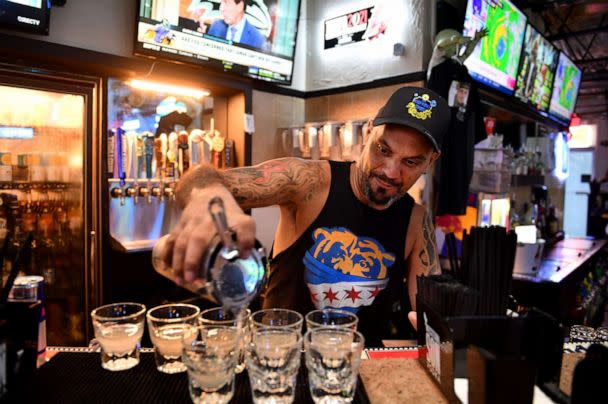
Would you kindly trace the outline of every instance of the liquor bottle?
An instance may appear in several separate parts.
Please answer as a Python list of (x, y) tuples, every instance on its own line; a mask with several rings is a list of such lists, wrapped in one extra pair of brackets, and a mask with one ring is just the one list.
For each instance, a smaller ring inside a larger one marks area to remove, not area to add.
[(38, 223), (37, 224), (39, 237), (42, 239), (50, 238), (52, 229), (54, 225), (53, 213), (49, 201), (44, 201), (39, 203), (38, 211), (39, 211)]
[(559, 229), (559, 221), (555, 214), (555, 207), (551, 205), (548, 210), (549, 212), (546, 218), (546, 222), (545, 226), (546, 226), (545, 234), (548, 239), (552, 239), (558, 233)]
[(19, 202), (16, 195), (7, 193), (2, 194), (3, 205), (6, 206), (7, 212), (7, 223), (8, 231), (12, 238), (9, 241), (8, 250), (4, 260), (3, 275), (3, 281), (5, 281), (4, 277), (8, 275), (12, 269), (13, 259), (20, 246), (22, 222), (21, 217), (21, 212)]
[(544, 175), (545, 174), (544, 165), (542, 157), (542, 153), (540, 149), (540, 146), (536, 146), (535, 151), (535, 171), (536, 175)]
[(4, 245), (7, 235), (9, 229), (8, 226), (8, 210), (6, 205), (4, 201), (4, 194), (1, 194), (0, 197), (0, 246)]
[(234, 141), (230, 139), (226, 140), (224, 165), (226, 169), (227, 168), (234, 167), (235, 163), (234, 152)]
[(520, 222), (521, 220), (520, 216), (517, 211), (517, 207), (516, 202), (512, 197), (509, 215), (509, 229), (513, 229), (521, 224)]
[(26, 233), (31, 233), (29, 232), (36, 233), (36, 225), (37, 219), (35, 209), (33, 202), (27, 201), (21, 201), (20, 205), (22, 213), (21, 217), (22, 219), (22, 231)]

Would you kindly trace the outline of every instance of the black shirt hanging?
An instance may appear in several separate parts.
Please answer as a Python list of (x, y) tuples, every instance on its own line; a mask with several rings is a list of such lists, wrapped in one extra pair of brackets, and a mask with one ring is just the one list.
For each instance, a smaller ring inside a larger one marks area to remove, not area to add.
[(451, 123), (442, 145), (442, 154), (437, 164), (433, 180), (435, 192), (434, 209), (436, 215), (464, 215), (466, 210), (469, 186), (473, 170), (474, 145), (485, 138), (485, 131), (479, 96), (477, 88), (466, 67), (454, 60), (448, 59), (431, 69), (431, 75), (427, 87), (437, 92), (447, 100), (451, 108)]

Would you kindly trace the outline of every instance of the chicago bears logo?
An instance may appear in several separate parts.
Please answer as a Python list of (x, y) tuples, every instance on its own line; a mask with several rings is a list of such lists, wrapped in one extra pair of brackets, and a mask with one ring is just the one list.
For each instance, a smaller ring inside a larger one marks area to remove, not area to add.
[(311, 297), (316, 307), (337, 307), (356, 311), (358, 307), (372, 304), (375, 298), (387, 285), (389, 278), (389, 269), (395, 261), (395, 255), (386, 251), (382, 245), (374, 239), (366, 237), (359, 237), (346, 228), (317, 228), (312, 235), (315, 244), (305, 253), (304, 261), (305, 269), (305, 279), (311, 293)]

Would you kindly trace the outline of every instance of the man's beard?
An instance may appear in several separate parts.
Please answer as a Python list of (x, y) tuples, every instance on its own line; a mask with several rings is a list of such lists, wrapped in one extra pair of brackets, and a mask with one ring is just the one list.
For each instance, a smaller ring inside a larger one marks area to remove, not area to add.
[[(406, 194), (406, 190), (402, 189), (402, 184), (397, 183), (394, 181), (381, 174), (375, 174), (372, 172), (366, 176), (363, 182), (363, 190), (367, 199), (376, 205), (384, 207), (389, 207), (396, 201), (402, 198)], [(371, 180), (374, 176), (386, 183), (393, 185), (399, 189), (395, 195), (391, 196), (386, 195), (387, 190), (381, 186), (374, 192), (371, 185)]]

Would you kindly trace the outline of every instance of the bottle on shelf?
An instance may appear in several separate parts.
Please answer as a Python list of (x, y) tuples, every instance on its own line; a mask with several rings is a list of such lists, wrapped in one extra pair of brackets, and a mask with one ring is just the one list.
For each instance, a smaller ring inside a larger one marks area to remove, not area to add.
[(509, 228), (512, 229), (520, 225), (521, 224), (521, 220), (519, 215), (517, 211), (517, 205), (515, 199), (516, 198), (512, 198), (510, 207), (509, 218)]
[(546, 238), (551, 239), (556, 236), (559, 231), (559, 221), (555, 213), (555, 208), (553, 205), (549, 205), (548, 214), (546, 218), (545, 229)]

